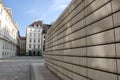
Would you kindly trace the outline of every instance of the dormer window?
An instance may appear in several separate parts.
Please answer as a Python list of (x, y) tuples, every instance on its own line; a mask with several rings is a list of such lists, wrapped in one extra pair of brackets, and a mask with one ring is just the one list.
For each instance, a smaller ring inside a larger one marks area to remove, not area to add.
[(36, 27), (36, 25), (33, 26)]
[(36, 26), (39, 27), (39, 25)]

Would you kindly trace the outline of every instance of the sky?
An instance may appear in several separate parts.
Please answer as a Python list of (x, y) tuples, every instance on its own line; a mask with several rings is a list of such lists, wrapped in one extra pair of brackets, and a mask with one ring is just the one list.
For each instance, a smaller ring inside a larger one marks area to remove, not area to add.
[(25, 36), (26, 34), (26, 28), (32, 23), (33, 23), (36, 18), (39, 20), (42, 20), (44, 24), (50, 24), (56, 20), (60, 15), (63, 11), (68, 5), (72, 0), (3, 0), (3, 2), (5, 5), (7, 7), (12, 9), (12, 13), (14, 21), (17, 22), (17, 23), (19, 27), (20, 34), (21, 36)]

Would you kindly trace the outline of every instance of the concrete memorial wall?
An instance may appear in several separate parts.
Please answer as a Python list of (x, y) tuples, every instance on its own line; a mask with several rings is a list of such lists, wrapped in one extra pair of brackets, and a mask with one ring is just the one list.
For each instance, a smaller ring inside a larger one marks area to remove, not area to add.
[(46, 36), (46, 43), (45, 62), (46, 66), (52, 71), (58, 75), (61, 79), (66, 80), (120, 80), (120, 0), (72, 0), (70, 4), (69, 5), (59, 17), (48, 31), (47, 35)]

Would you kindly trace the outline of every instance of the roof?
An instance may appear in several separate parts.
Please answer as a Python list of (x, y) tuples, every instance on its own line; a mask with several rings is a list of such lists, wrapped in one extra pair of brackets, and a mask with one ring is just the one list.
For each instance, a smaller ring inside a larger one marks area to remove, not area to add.
[(51, 26), (52, 25), (47, 24), (43, 24), (43, 32), (41, 33), (46, 34), (48, 30)]
[[(39, 21), (35, 21), (29, 26), (33, 26), (33, 28), (35, 24), (37, 27), (43, 27), (42, 26), (42, 21), (37, 20)], [(39, 26), (39, 25), (40, 25), (41, 26)]]

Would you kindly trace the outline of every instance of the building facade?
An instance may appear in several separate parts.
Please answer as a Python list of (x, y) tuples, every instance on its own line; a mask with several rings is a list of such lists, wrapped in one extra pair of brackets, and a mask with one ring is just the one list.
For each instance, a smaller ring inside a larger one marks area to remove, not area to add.
[(43, 38), (43, 51), (45, 51), (45, 37), (47, 33), (47, 32), (52, 25), (48, 24), (43, 24), (43, 32), (42, 30)]
[(15, 56), (17, 53), (18, 39), (17, 41), (18, 33), (18, 26), (14, 21), (12, 17), (12, 12), (10, 8), (6, 8), (4, 4), (3, 5), (2, 1), (0, 1), (0, 58), (4, 57)]
[(26, 51), (26, 37), (21, 37), (20, 40), (20, 54), (18, 55), (22, 55), (20, 56), (25, 55)]
[(20, 43), (21, 39), (19, 31), (18, 32), (17, 39), (17, 43), (16, 48), (17, 46), (17, 51), (16, 56), (19, 56), (20, 54)]
[(43, 37), (42, 32), (43, 28), (42, 21), (34, 21), (32, 24), (27, 27), (26, 36), (26, 53), (31, 56), (34, 55), (42, 55), (43, 47), (43, 42), (42, 44), (43, 40)]

